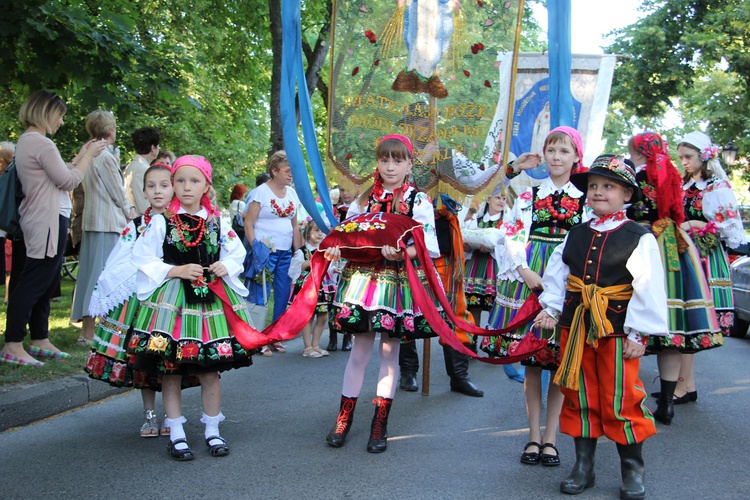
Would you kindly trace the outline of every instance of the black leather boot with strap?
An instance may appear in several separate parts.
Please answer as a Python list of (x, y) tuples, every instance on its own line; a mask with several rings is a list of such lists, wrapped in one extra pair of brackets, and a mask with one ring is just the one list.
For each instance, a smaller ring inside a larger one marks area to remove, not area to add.
[(388, 398), (377, 397), (373, 402), (375, 406), (375, 414), (372, 421), (371, 428), (370, 438), (367, 445), (367, 451), (371, 453), (381, 453), (387, 450), (387, 422), (393, 400)]
[(621, 467), (622, 485), (620, 489), (620, 500), (637, 500), (644, 499), (646, 494), (644, 480), (645, 482), (645, 467), (642, 455), (642, 443), (627, 445), (616, 444), (621, 462)]
[(344, 445), (348, 433), (352, 425), (354, 411), (358, 398), (353, 398), (342, 396), (341, 397), (340, 409), (336, 423), (327, 436), (326, 440), (329, 445), (333, 447), (340, 447)]
[(570, 475), (560, 483), (560, 491), (569, 494), (579, 494), (586, 489), (595, 485), (595, 477), (594, 468), (597, 439), (593, 438), (574, 438), (576, 454), (576, 461)]

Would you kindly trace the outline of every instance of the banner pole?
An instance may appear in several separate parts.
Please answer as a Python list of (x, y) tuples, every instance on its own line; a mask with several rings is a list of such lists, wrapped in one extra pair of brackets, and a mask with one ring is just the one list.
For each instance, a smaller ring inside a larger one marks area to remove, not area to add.
[[(517, 73), (518, 57), (520, 46), (525, 0), (519, 0), (513, 51), (511, 74), (508, 98), (508, 104), (505, 127), (505, 132), (503, 136), (503, 149), (501, 169), (507, 164), (509, 154), (510, 144), (509, 136), (512, 131), (511, 124), (514, 111), (515, 89), (516, 79)], [(501, 194), (506, 195), (506, 189), (505, 182), (502, 182)]]

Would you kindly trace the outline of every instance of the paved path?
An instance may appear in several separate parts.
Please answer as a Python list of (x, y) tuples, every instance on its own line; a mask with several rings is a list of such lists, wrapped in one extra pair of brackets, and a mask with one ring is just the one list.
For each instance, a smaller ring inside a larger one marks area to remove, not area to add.
[[(471, 363), (472, 378), (486, 392), (485, 398), (471, 398), (450, 392), (439, 348), (433, 340), (431, 396), (398, 391), (392, 410), (388, 451), (378, 456), (365, 452), (378, 364), (372, 359), (353, 426), (345, 447), (336, 450), (325, 445), (325, 436), (335, 419), (346, 353), (337, 352), (323, 359), (303, 359), (301, 340), (290, 341), (287, 354), (256, 358), (255, 366), (223, 375), (225, 421), (221, 430), (233, 449), (227, 458), (211, 458), (203, 445), (199, 390), (185, 391), (184, 402), (188, 437), (199, 457), (191, 463), (176, 463), (166, 455), (166, 438), (142, 439), (136, 435), (141, 423), (140, 395), (134, 390), (34, 424), (0, 433), (1, 498), (271, 498), (526, 499), (567, 498), (557, 490), (573, 463), (573, 442), (567, 435), (558, 438), (563, 464), (557, 469), (523, 466), (517, 461), (527, 435), (522, 385), (506, 379), (500, 367)], [(750, 482), (748, 424), (750, 420), (750, 340), (728, 339), (726, 347), (699, 355), (696, 365), (700, 401), (679, 407), (672, 426), (659, 426), (660, 433), (645, 444), (649, 498), (715, 499), (747, 498)], [(614, 444), (601, 439), (597, 456), (597, 486), (579, 496), (583, 499), (618, 498), (619, 464)], [(645, 358), (641, 375), (649, 390), (656, 390), (654, 358)]]

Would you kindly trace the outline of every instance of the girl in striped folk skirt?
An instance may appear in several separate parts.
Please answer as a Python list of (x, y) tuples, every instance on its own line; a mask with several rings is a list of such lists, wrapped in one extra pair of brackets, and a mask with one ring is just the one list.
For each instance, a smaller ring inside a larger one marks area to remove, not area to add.
[(650, 132), (643, 132), (632, 137), (628, 143), (629, 156), (635, 166), (635, 179), (643, 193), (643, 197), (627, 209), (628, 217), (650, 230), (657, 239), (664, 271), (668, 305), (669, 326), (667, 331), (649, 335), (647, 353), (657, 355), (661, 391), (652, 394), (657, 400), (657, 407), (653, 413), (654, 419), (666, 425), (670, 425), (674, 415), (675, 393), (683, 362), (690, 364), (694, 353), (724, 344), (720, 333), (710, 291), (701, 267), (698, 251), (688, 235), (680, 227), (685, 221), (680, 175), (669, 156), (666, 142), (660, 135)]
[[(414, 245), (409, 245), (407, 252), (387, 245), (381, 249), (382, 258), (370, 263), (348, 261), (343, 269), (333, 301), (329, 320), (338, 332), (354, 334), (355, 339), (345, 371), (338, 417), (326, 440), (329, 445), (337, 448), (343, 446), (352, 423), (354, 410), (363, 385), (365, 370), (372, 354), (376, 333), (380, 335), (380, 366), (376, 396), (373, 403), (376, 407), (367, 448), (369, 453), (382, 453), (387, 449), (387, 422), (396, 388), (401, 340), (432, 337), (436, 334), (412, 300), (404, 259), (417, 257)], [(349, 208), (349, 217), (367, 212), (382, 212), (397, 213), (408, 216), (424, 225), (425, 243), (432, 258), (440, 256), (435, 229), (435, 220), (433, 206), (427, 195), (419, 191), (409, 180), (414, 152), (411, 141), (403, 135), (394, 134), (383, 137), (376, 148), (377, 168), (373, 187), (361, 195)], [(425, 272), (436, 272), (433, 262), (420, 264), (417, 271), (422, 282), (426, 283)], [(333, 262), (341, 259), (339, 247), (326, 248), (325, 257)]]
[[(126, 351), (132, 335), (132, 329), (139, 306), (135, 285), (137, 269), (131, 262), (133, 246), (138, 237), (142, 234), (154, 215), (163, 213), (173, 196), (170, 167), (157, 163), (144, 173), (144, 193), (151, 206), (145, 214), (131, 221), (122, 232), (118, 242), (108, 259), (104, 270), (99, 277), (90, 302), (89, 316), (100, 318), (94, 333), (93, 344), (85, 368), (90, 378), (103, 381), (117, 387), (132, 386), (141, 389), (145, 420), (140, 430), (140, 436), (146, 438), (169, 434), (169, 428), (164, 426), (159, 430), (155, 409), (155, 391), (161, 391), (161, 375), (133, 369), (134, 356)], [(183, 388), (198, 385), (196, 377), (186, 377), (183, 381)]]
[[(230, 449), (219, 433), (219, 424), (224, 418), (221, 412), (221, 392), (219, 371), (251, 365), (251, 353), (245, 351), (229, 329), (223, 308), (230, 307), (246, 322), (251, 323), (243, 296), (248, 293), (239, 279), (245, 254), (244, 248), (234, 232), (222, 224), (218, 209), (210, 200), (208, 194), (211, 188), (212, 170), (210, 163), (204, 157), (182, 156), (172, 165), (172, 181), (176, 197), (164, 214), (155, 216), (134, 246), (132, 259), (139, 271), (136, 282), (138, 297), (141, 302), (130, 346), (136, 356), (135, 367), (163, 375), (163, 399), (167, 417), (164, 422), (170, 429), (169, 455), (177, 461), (192, 460), (195, 456), (188, 444), (183, 426), (186, 421), (182, 414), (180, 389), (183, 376), (196, 375), (200, 381), (205, 443), (211, 456), (226, 456)], [(218, 278), (229, 304), (225, 304), (207, 285)]]
[[(502, 328), (512, 321), (530, 294), (541, 290), (541, 278), (551, 254), (572, 227), (589, 219), (584, 202), (585, 195), (569, 182), (570, 174), (582, 168), (583, 152), (582, 139), (577, 131), (569, 127), (558, 127), (549, 133), (542, 149), (551, 174), (537, 187), (529, 188), (520, 194), (506, 219), (505, 251), (503, 261), (499, 263), (498, 292), (490, 316), (488, 329)], [(559, 340), (555, 330), (532, 329), (536, 336), (547, 340), (547, 346), (534, 356), (521, 362), (525, 366), (524, 387), (529, 428), (529, 441), (525, 446), (520, 458), (522, 463), (532, 465), (558, 466), (560, 461), (556, 446), (556, 437), (563, 397), (558, 386), (550, 383), (547, 394), (547, 408), (545, 434), (541, 434), (542, 394), (542, 370), (556, 370), (560, 362)], [(491, 356), (503, 355), (530, 330), (528, 325), (505, 336), (484, 338), (481, 348)], [(542, 161), (540, 156), (527, 153), (518, 157), (515, 163), (523, 169), (537, 166)]]
[[(472, 315), (476, 324), (480, 325), (482, 312), (491, 310), (497, 292), (496, 288), (498, 265), (493, 254), (494, 248), (487, 248), (481, 245), (475, 248), (466, 244), (464, 249), (472, 255), (466, 262), (464, 288), (468, 310)], [(467, 223), (465, 229), (486, 229), (503, 231), (503, 217), (506, 204), (506, 198), (502, 191), (502, 182), (491, 194), (472, 220)]]

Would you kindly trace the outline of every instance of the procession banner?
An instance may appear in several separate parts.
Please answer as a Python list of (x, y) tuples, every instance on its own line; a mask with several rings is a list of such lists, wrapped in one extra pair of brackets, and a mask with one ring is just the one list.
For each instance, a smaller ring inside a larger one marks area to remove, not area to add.
[[(550, 119), (549, 74), (547, 54), (539, 53), (522, 53), (517, 57), (512, 114), (507, 133), (510, 149), (508, 160), (512, 160), (524, 152), (542, 153), (543, 142), (551, 127)], [(573, 126), (579, 131), (583, 139), (585, 156), (583, 160), (584, 165), (589, 165), (602, 151), (604, 143), (602, 139), (616, 59), (614, 55), (574, 55), (572, 57), (571, 83)], [(520, 192), (523, 188), (548, 175), (549, 171), (544, 164), (536, 169), (525, 172), (511, 183), (511, 196)], [(492, 129), (501, 133), (506, 122), (509, 100), (503, 96), (511, 90), (501, 88)], [(510, 64), (512, 53), (500, 55), (501, 65)], [(489, 137), (487, 143), (493, 142), (493, 138)], [(502, 79), (509, 85), (510, 80)]]
[[(505, 67), (498, 55), (514, 51), (524, 0), (499, 1), (419, 0), (335, 0), (332, 34), (328, 137), (328, 157), (332, 179), (362, 185), (369, 181), (375, 169), (374, 151), (378, 139), (386, 134), (401, 133), (411, 138), (418, 152), (413, 170), (414, 179), (418, 186), (432, 195), (442, 191), (460, 199), (462, 194), (475, 194), (497, 185), (504, 146), (502, 142), (505, 125), (495, 119), (498, 96), (502, 95), (501, 74), (512, 75), (512, 62)], [(505, 88), (505, 99), (513, 98)]]

